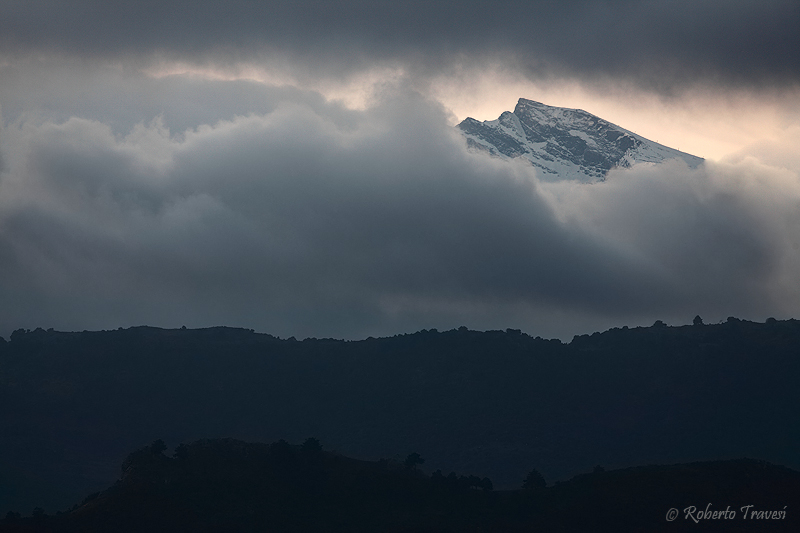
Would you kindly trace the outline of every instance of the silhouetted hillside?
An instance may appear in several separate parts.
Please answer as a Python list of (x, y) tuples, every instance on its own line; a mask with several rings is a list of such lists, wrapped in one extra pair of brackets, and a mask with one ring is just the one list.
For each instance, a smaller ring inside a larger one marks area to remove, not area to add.
[(0, 517), (9, 510), (27, 513), (37, 506), (54, 513), (111, 483), (126, 452), (160, 437), (171, 443), (225, 437), (267, 442), (282, 438), (297, 442), (311, 434), (343, 454), (369, 459), (402, 456), (415, 449), (426, 458), (425, 471), (440, 469), (490, 477), (498, 488), (515, 488), (532, 467), (551, 480), (566, 479), (602, 463), (606, 468), (749, 457), (800, 468), (800, 322), (793, 320), (761, 324), (730, 319), (725, 324), (617, 329), (575, 338), (571, 343), (533, 338), (516, 330), (477, 332), (463, 328), (349, 342), (328, 339), (284, 340), (242, 329), (165, 330), (146, 327), (97, 332), (16, 331), (0, 348)]
[[(491, 492), (491, 484), (475, 477), (435, 474), (429, 478), (413, 468), (413, 461), (405, 466), (391, 461), (361, 461), (322, 451), (314, 438), (297, 447), (281, 441), (266, 446), (227, 439), (202, 441), (178, 447), (173, 458), (165, 457), (162, 440), (131, 454), (123, 464), (122, 477), (112, 488), (86, 498), (82, 504), (56, 516), (8, 517), (0, 523), (0, 532), (64, 533), (98, 531), (108, 532), (315, 531), (519, 531), (618, 532), (637, 531), (794, 531), (798, 521), (793, 513), (800, 489), (800, 473), (758, 461), (745, 460), (644, 467), (580, 475), (567, 482), (547, 488), (499, 492)], [(728, 511), (724, 517), (705, 515), (705, 511)], [(671, 508), (678, 510), (674, 522), (666, 519)]]

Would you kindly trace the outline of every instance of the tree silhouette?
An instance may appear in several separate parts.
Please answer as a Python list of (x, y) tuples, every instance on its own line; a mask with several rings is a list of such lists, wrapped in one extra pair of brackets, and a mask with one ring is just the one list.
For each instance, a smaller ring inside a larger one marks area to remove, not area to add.
[(167, 446), (161, 438), (152, 442), (150, 446), (150, 450), (153, 455), (159, 455), (163, 453), (163, 452), (167, 450)]
[(526, 477), (523, 481), (523, 489), (542, 489), (546, 487), (546, 480), (538, 470), (534, 469), (528, 473)]
[(182, 443), (175, 449), (175, 450), (173, 455), (175, 459), (182, 460), (186, 460), (188, 457), (188, 446)]
[(417, 465), (421, 465), (426, 461), (421, 457), (419, 453), (413, 452), (406, 458), (404, 462), (404, 466), (409, 469), (416, 470)]
[(301, 446), (301, 450), (306, 453), (317, 453), (322, 451), (322, 446), (319, 440), (313, 437), (310, 437), (305, 440)]
[(698, 315), (694, 317), (693, 321), (693, 325), (698, 326), (699, 326), (703, 325), (703, 321), (702, 318)]
[(294, 450), (290, 444), (284, 439), (280, 439), (280, 440), (272, 443), (269, 447), (269, 451), (271, 456), (276, 459), (281, 460), (286, 460), (292, 458), (294, 455)]

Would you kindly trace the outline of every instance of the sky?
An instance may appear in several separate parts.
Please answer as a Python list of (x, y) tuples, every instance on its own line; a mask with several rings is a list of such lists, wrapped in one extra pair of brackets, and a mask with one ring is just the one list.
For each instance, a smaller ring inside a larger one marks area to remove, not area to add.
[[(793, 1), (418, 2), (350, 1), (0, 1), (0, 336), (19, 328), (108, 329), (146, 324), (163, 327), (241, 326), (281, 336), (363, 338), (435, 328), (520, 329), (532, 335), (563, 338), (622, 325), (687, 324), (699, 313), (708, 323), (734, 316), (752, 320), (800, 317), (800, 3)], [(465, 118), (495, 119), (523, 98), (587, 111), (662, 144), (706, 158), (706, 164), (693, 171), (677, 163), (612, 171), (604, 183), (542, 182), (532, 167), (470, 153), (453, 126)]]

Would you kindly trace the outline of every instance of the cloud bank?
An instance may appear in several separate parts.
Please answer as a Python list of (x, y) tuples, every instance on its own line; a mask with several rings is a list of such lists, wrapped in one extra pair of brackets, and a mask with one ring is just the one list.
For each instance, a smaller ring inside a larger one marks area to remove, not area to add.
[[(787, 139), (760, 160), (749, 156), (692, 170), (678, 163), (614, 171), (604, 184), (541, 183), (532, 168), (471, 154), (448, 122), (448, 110), (402, 84), (382, 87), (364, 111), (346, 109), (305, 90), (244, 88), (239, 81), (213, 84), (219, 98), (261, 90), (263, 110), (205, 123), (201, 112), (187, 129), (170, 129), (163, 114), (145, 123), (82, 117), (56, 118), (22, 112), (0, 132), (0, 295), (4, 302), (0, 323), (5, 334), (18, 327), (97, 329), (145, 323), (166, 326), (240, 325), (285, 336), (330, 336), (355, 338), (435, 327), (520, 328), (533, 334), (562, 337), (612, 325), (650, 323), (657, 318), (685, 324), (698, 312), (707, 319), (785, 317), (800, 311), (800, 282), (793, 274), (800, 266), (800, 177), (792, 149), (798, 139)], [(186, 101), (169, 95), (186, 94), (183, 84), (178, 92), (160, 91), (167, 113), (177, 125)]]

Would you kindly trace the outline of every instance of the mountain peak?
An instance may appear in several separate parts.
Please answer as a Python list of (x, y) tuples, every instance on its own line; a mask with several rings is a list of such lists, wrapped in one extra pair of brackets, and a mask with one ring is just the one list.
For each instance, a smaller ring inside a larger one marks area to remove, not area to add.
[(515, 108), (515, 112), (522, 106), (527, 106), (534, 107), (555, 109), (559, 109), (552, 106), (549, 106), (543, 103), (536, 101), (524, 98), (519, 98), (517, 104)]
[(481, 122), (468, 117), (457, 126), (466, 138), (470, 149), (487, 152), (491, 155), (507, 159), (523, 158), (538, 169), (542, 178), (551, 181), (568, 179), (589, 182), (604, 180), (609, 170), (619, 167), (627, 168), (640, 163), (654, 164), (676, 158), (681, 159), (693, 168), (701, 164), (703, 159), (653, 142), (583, 110), (550, 106), (536, 101), (520, 98), (513, 112), (504, 111), (497, 120)]

